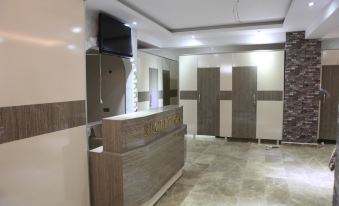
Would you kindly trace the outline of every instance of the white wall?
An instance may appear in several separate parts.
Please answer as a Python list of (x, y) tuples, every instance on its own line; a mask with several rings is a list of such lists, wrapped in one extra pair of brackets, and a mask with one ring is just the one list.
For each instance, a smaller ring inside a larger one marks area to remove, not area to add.
[[(84, 2), (77, 0), (60, 0), (56, 1), (34, 0), (27, 1), (15, 0), (1, 0), (0, 5), (0, 36), (3, 40), (0, 44), (0, 107), (81, 100), (86, 100), (85, 71)], [(84, 206), (89, 205), (89, 196), (87, 150), (87, 142), (84, 125), (74, 128), (63, 130), (8, 143), (0, 144), (0, 205), (7, 206)], [(79, 27), (83, 30), (79, 33), (72, 33), (72, 27)]]
[[(232, 67), (237, 66), (257, 66), (257, 91), (284, 91), (284, 51), (254, 51), (252, 52), (228, 53), (198, 55), (184, 56), (180, 56), (179, 61), (179, 71), (180, 75), (179, 82), (179, 91), (197, 91), (197, 68), (220, 67), (220, 91), (232, 91)], [(282, 125), (283, 101), (258, 101), (257, 108), (257, 138), (266, 139), (282, 139)], [(232, 135), (232, 100), (220, 100), (220, 135), (228, 137)], [(180, 105), (184, 105), (184, 121), (188, 126), (188, 133), (197, 134), (197, 117), (196, 100), (184, 100), (180, 99)], [(264, 129), (269, 127), (271, 129)]]

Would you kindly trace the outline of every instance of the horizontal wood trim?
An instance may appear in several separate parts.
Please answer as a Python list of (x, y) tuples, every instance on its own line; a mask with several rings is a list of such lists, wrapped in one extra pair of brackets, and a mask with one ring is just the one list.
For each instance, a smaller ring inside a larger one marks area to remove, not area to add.
[(220, 97), (219, 95), (220, 99), (221, 100), (232, 100), (232, 91), (220, 91)]
[(178, 90), (176, 89), (171, 89), (170, 92), (170, 97), (177, 97), (178, 95)]
[(6, 107), (0, 108), (0, 144), (13, 141), (27, 138), (57, 131), (71, 128), (87, 124), (86, 123), (85, 106), (85, 100), (78, 100), (80, 101), (75, 101), (52, 103), (29, 105)]
[[(141, 91), (143, 92), (138, 92), (138, 102), (141, 102), (150, 101), (150, 95), (149, 91)], [(159, 91), (158, 93), (159, 97), (159, 99), (163, 99), (163, 91)]]
[(149, 100), (149, 91), (145, 91), (141, 92), (138, 92), (138, 102), (150, 101)]
[(282, 101), (283, 99), (283, 91), (257, 91), (257, 100), (260, 101)]
[(196, 91), (180, 91), (180, 99), (185, 100), (197, 100), (198, 98), (198, 92)]

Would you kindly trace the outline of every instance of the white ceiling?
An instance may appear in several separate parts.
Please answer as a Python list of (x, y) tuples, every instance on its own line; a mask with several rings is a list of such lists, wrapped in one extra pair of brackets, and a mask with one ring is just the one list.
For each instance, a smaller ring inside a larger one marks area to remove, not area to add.
[[(291, 0), (240, 0), (238, 6), (236, 7), (237, 0), (167, 0), (169, 1), (161, 0), (119, 0), (123, 3), (133, 9), (147, 16), (161, 25), (171, 30), (188, 28), (205, 27), (223, 25), (244, 23), (263, 22), (278, 20), (283, 20), (285, 17), (290, 5)], [(232, 11), (238, 7), (238, 15)]]
[[(103, 11), (109, 13), (127, 23), (132, 24), (135, 20), (138, 24), (135, 27), (138, 39), (161, 48), (211, 47), (215, 46), (281, 43), (285, 41), (285, 32), (305, 30), (310, 34), (309, 37), (316, 36), (316, 38), (334, 38), (339, 37), (339, 33), (335, 32), (335, 28), (339, 28), (334, 21), (337, 13), (339, 15), (339, 0), (239, 0), (238, 11), (239, 20), (233, 16), (233, 8), (236, 0), (130, 0), (85, 0), (87, 11)], [(322, 29), (319, 25), (324, 22), (326, 23), (325, 31), (318, 31)], [(308, 7), (309, 1), (314, 1), (316, 6)], [(325, 22), (328, 17), (332, 17), (330, 21)], [(193, 34), (195, 38), (191, 38)]]

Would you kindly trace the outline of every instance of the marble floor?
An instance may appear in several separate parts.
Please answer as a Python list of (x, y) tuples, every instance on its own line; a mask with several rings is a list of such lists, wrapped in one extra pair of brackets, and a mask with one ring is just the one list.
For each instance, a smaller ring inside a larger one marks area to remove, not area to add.
[(289, 146), (283, 145), (279, 148), (268, 148), (265, 144), (260, 145), (253, 143), (225, 142), (221, 139), (217, 139), (208, 137), (201, 136), (194, 139), (193, 137), (187, 137), (187, 153), (183, 176), (176, 182), (162, 198), (158, 201), (157, 206), (234, 206), (330, 206), (332, 201), (333, 179), (333, 173), (329, 171), (327, 166), (329, 158), (335, 145), (325, 145), (319, 148), (307, 147)]

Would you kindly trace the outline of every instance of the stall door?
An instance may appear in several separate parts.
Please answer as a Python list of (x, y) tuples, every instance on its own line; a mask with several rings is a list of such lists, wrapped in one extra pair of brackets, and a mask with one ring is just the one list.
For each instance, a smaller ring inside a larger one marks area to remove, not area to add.
[(198, 135), (204, 135), (219, 136), (220, 118), (220, 103), (219, 99), (220, 85), (220, 68), (198, 68), (198, 128)]
[(233, 67), (232, 78), (232, 102), (232, 137), (247, 138), (256, 138), (256, 109), (257, 77), (257, 67)]
[(322, 90), (323, 88), (321, 102), (320, 121), (320, 125), (319, 138), (327, 140), (336, 140), (337, 130), (337, 116), (338, 112), (339, 80), (339, 65), (323, 66), (322, 71)]
[(170, 71), (166, 70), (163, 70), (163, 106), (170, 105)]
[(159, 98), (158, 81), (158, 69), (149, 68), (149, 86), (150, 94), (149, 92), (150, 104), (150, 108), (155, 108), (159, 107)]

